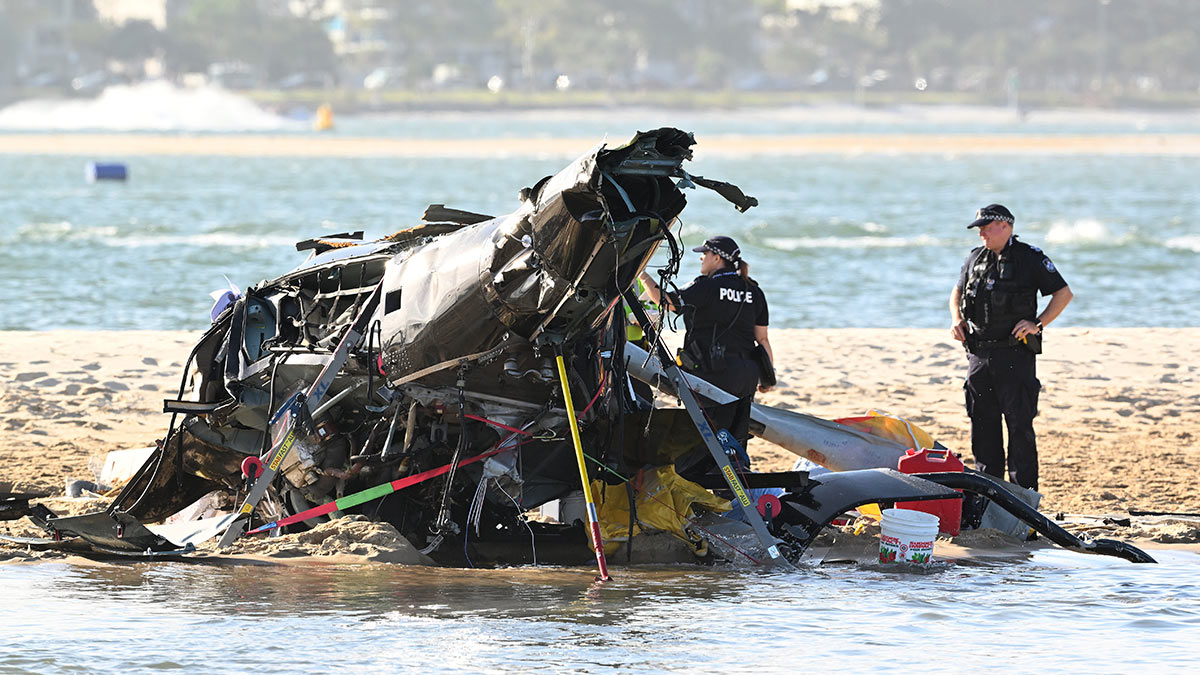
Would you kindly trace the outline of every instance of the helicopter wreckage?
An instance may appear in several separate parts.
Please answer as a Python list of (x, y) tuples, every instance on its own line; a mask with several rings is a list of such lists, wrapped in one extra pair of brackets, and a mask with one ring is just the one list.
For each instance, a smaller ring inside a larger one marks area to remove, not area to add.
[[(805, 472), (751, 473), (736, 464), (741, 451), (727, 433), (710, 428), (697, 401), (697, 393), (719, 402), (730, 396), (679, 370), (630, 288), (660, 246), (669, 247), (665, 282), (679, 270), (680, 247), (670, 230), (687, 203), (681, 188), (708, 187), (744, 211), (758, 203), (733, 185), (689, 174), (682, 165), (692, 157), (693, 135), (667, 128), (640, 133), (621, 147), (600, 147), (521, 192), (518, 210), (500, 218), (432, 206), (420, 225), (373, 242), (348, 232), (296, 244), (311, 256), (293, 271), (217, 302), (212, 323), (189, 354), (178, 395), (163, 406), (172, 416), (168, 433), (104, 512), (59, 518), (42, 505), (9, 504), (1, 517), (28, 515), (56, 542), (74, 541), (101, 553), (146, 556), (186, 554), (213, 537), (224, 550), (244, 537), (313, 527), (332, 516), (356, 514), (388, 523), (439, 565), (505, 565), (545, 561), (579, 564), (595, 554), (604, 572), (601, 519), (609, 548), (637, 549), (640, 534), (667, 530), (698, 556), (783, 564), (794, 562), (832, 520), (860, 504), (963, 498), (963, 491), (984, 496), (1066, 548), (1151, 562), (1149, 555), (1118, 541), (1076, 539), (986, 476), (970, 473), (904, 475), (891, 468), (907, 446), (816, 418), (755, 405), (753, 431), (762, 437), (837, 470), (817, 476)], [(569, 517), (553, 523), (527, 518), (529, 511), (583, 492), (590, 534)], [(670, 470), (675, 458), (703, 444), (720, 471), (693, 484)], [(214, 492), (224, 503), (226, 514), (166, 530), (155, 525)], [(691, 506), (741, 511), (741, 520), (723, 518), (725, 537), (698, 523)], [(649, 336), (649, 353), (626, 340), (626, 307)], [(637, 379), (679, 399), (681, 407), (656, 407), (652, 394)], [(774, 498), (753, 502), (750, 495), (766, 491)]]

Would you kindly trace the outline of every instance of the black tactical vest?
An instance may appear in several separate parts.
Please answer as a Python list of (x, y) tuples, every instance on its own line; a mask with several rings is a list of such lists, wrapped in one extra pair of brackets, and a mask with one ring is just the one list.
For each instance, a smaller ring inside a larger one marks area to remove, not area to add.
[(1022, 320), (1035, 321), (1037, 314), (1037, 290), (1032, 272), (1027, 266), (1032, 263), (1032, 256), (1022, 254), (1027, 252), (1028, 246), (1014, 239), (1000, 254), (995, 254), (983, 246), (973, 252), (973, 259), (969, 261), (969, 273), (960, 300), (961, 315), (971, 323), (970, 335), (980, 340), (1005, 340), (1009, 338), (1016, 323)]

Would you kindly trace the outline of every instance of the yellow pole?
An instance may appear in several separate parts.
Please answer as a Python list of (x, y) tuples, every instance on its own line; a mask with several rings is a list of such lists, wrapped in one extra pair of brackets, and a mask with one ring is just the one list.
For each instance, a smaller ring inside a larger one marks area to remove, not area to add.
[(608, 573), (596, 508), (592, 496), (577, 421), (575, 414), (563, 357), (559, 352), (556, 356), (557, 369), (560, 379), (573, 442), (585, 499), (592, 542), (596, 556), (600, 573), (599, 580), (606, 581), (611, 579)]

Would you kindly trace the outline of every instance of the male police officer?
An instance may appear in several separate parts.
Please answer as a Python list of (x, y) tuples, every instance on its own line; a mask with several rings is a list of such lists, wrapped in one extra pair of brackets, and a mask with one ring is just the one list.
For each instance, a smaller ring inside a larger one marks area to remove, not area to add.
[[(980, 209), (967, 229), (978, 228), (983, 245), (970, 251), (950, 297), (951, 331), (953, 338), (964, 343), (968, 352), (968, 374), (964, 385), (967, 412), (971, 420), (972, 448), (977, 469), (1003, 479), (1005, 460), (1001, 424), (1002, 415), (1008, 431), (1008, 464), (1010, 481), (1036, 491), (1038, 487), (1038, 459), (1033, 425), (1040, 388), (1035, 366), (1035, 355), (1041, 351), (1042, 328), (1057, 318), (1074, 296), (1050, 259), (1039, 249), (1019, 241), (1013, 233), (1014, 216), (1003, 205), (993, 204)], [(1039, 315), (1037, 311), (1037, 292), (1051, 297), (1046, 307)]]

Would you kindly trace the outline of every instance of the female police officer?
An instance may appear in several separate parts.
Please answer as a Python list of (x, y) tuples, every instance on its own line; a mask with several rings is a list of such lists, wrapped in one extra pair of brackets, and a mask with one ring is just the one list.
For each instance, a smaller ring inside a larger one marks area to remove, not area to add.
[[(732, 403), (720, 405), (702, 397), (701, 403), (714, 430), (725, 428), (745, 447), (749, 437), (750, 410), (755, 391), (768, 391), (770, 386), (759, 386), (759, 367), (754, 358), (755, 345), (761, 345), (773, 362), (773, 355), (768, 338), (768, 306), (763, 292), (749, 276), (749, 265), (741, 259), (738, 245), (730, 237), (718, 236), (707, 240), (692, 251), (701, 253), (699, 276), (685, 288), (664, 295), (656, 282), (644, 271), (640, 277), (650, 299), (683, 316), (686, 328), (681, 360), (687, 370), (738, 398)], [(714, 465), (706, 450), (701, 450), (679, 459), (677, 469), (684, 475), (701, 475)]]

